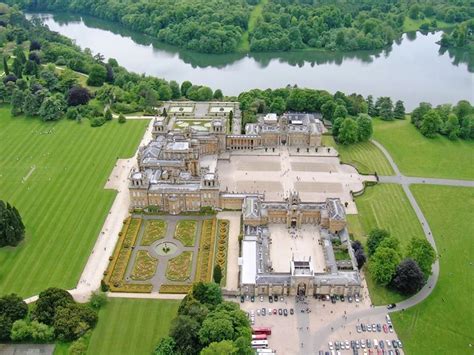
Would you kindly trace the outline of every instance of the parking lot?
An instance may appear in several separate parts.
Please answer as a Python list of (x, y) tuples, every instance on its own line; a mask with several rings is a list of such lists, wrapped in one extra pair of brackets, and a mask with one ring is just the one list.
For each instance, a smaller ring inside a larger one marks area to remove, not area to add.
[[(387, 333), (383, 330), (383, 325), (388, 323), (384, 314), (357, 319), (353, 321), (345, 321), (350, 314), (359, 313), (370, 309), (370, 298), (361, 298), (358, 303), (353, 299), (352, 303), (348, 302), (347, 297), (342, 303), (340, 299), (334, 303), (307, 297), (304, 301), (296, 302), (295, 297), (286, 297), (270, 304), (268, 296), (264, 296), (262, 302), (258, 296), (252, 303), (250, 297), (240, 304), (242, 310), (254, 315), (254, 326), (261, 327), (270, 327), (273, 333), (268, 337), (269, 347), (276, 350), (278, 354), (320, 354), (320, 352), (332, 354), (354, 354), (351, 344), (352, 340), (356, 348), (356, 341), (359, 341), (359, 349), (356, 349), (358, 354), (377, 354), (374, 350), (374, 339), (384, 342), (384, 354), (389, 354), (389, 350), (395, 351), (392, 344), (390, 349), (385, 341), (399, 340), (395, 332), (390, 332), (387, 324)], [(334, 322), (341, 320), (342, 325), (329, 331), (322, 340), (319, 331)], [(339, 343), (339, 351), (335, 345), (335, 341), (344, 343), (344, 350)], [(365, 332), (361, 326), (359, 333), (356, 325), (365, 324)], [(367, 340), (371, 341), (371, 348), (367, 348)], [(375, 332), (372, 331), (372, 324), (375, 324)], [(367, 330), (367, 324), (371, 325), (370, 331)], [(265, 308), (265, 315), (262, 315), (262, 308)], [(380, 324), (380, 333), (377, 329), (377, 324)], [(239, 298), (231, 300), (241, 302)], [(346, 349), (346, 340), (350, 348)], [(328, 345), (332, 341), (332, 350)], [(283, 315), (286, 308), (287, 316)], [(293, 315), (289, 312), (293, 308)], [(397, 348), (400, 354), (404, 353)], [(271, 315), (268, 313), (271, 308)], [(278, 313), (281, 308), (281, 315)]]

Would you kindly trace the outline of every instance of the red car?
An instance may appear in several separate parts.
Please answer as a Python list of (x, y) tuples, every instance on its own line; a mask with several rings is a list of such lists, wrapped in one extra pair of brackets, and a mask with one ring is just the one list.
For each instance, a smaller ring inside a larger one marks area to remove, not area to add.
[(273, 309), (273, 314), (276, 315), (277, 313), (277, 309), (275, 309), (277, 308)]
[(384, 332), (387, 333), (388, 333), (388, 328), (387, 324), (384, 324), (383, 327)]

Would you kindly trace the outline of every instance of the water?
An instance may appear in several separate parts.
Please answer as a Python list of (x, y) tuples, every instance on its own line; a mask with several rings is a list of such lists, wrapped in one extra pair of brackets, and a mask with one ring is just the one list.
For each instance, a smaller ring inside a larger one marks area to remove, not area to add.
[(473, 79), (474, 59), (465, 51), (451, 51), (441, 52), (436, 42), (441, 39), (441, 32), (425, 34), (417, 33), (407, 34), (390, 48), (382, 51), (372, 51), (327, 53), (319, 51), (307, 51), (287, 53), (273, 53), (212, 55), (190, 52), (160, 43), (146, 36), (129, 31), (114, 23), (83, 16), (38, 14), (52, 30), (71, 38), (82, 48), (90, 48), (94, 54), (99, 52), (107, 58), (114, 58), (129, 70), (180, 82), (188, 80), (194, 83), (222, 89), (225, 95), (237, 95), (241, 92), (255, 88), (265, 89), (283, 87), (289, 85), (350, 93), (356, 92), (364, 95), (387, 96), (404, 101), (407, 109), (412, 109), (423, 101), (435, 104), (454, 103), (462, 99), (473, 101)]

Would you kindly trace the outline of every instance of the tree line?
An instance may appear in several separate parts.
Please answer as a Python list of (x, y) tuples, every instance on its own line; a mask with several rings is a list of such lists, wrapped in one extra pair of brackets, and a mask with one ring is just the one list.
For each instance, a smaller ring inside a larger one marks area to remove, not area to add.
[[(384, 48), (400, 38), (404, 30), (404, 23), (407, 17), (415, 20), (427, 18), (431, 19), (430, 23), (423, 23), (422, 29), (437, 29), (437, 20), (454, 24), (473, 18), (473, 9), (466, 2), (445, 0), (415, 2), (407, 0), (394, 1), (367, 0), (362, 2), (352, 1), (342, 2), (334, 0), (319, 1), (297, 0), (269, 0), (264, 6), (262, 16), (258, 17), (255, 27), (249, 34), (251, 51), (286, 51), (307, 48), (348, 51)], [(237, 51), (242, 39), (248, 28), (251, 10), (260, 1), (254, 0), (237, 0), (233, 1), (215, 0), (168, 0), (156, 1), (108, 0), (104, 1), (90, 0), (47, 0), (43, 1), (29, 0), (7, 0), (7, 4), (15, 4), (30, 11), (58, 11), (92, 15), (102, 19), (120, 23), (124, 27), (150, 35), (163, 42), (196, 51), (207, 53), (228, 53)]]

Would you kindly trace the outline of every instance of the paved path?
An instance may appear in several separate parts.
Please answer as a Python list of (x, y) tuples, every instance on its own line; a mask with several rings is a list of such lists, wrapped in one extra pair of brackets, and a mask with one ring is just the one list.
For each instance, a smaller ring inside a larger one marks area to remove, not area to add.
[(418, 184), (441, 185), (451, 186), (466, 187), (474, 187), (474, 181), (464, 180), (444, 179), (434, 178), (412, 177), (401, 175), (399, 176), (379, 176), (379, 182), (384, 183), (406, 184), (410, 185), (411, 184)]

